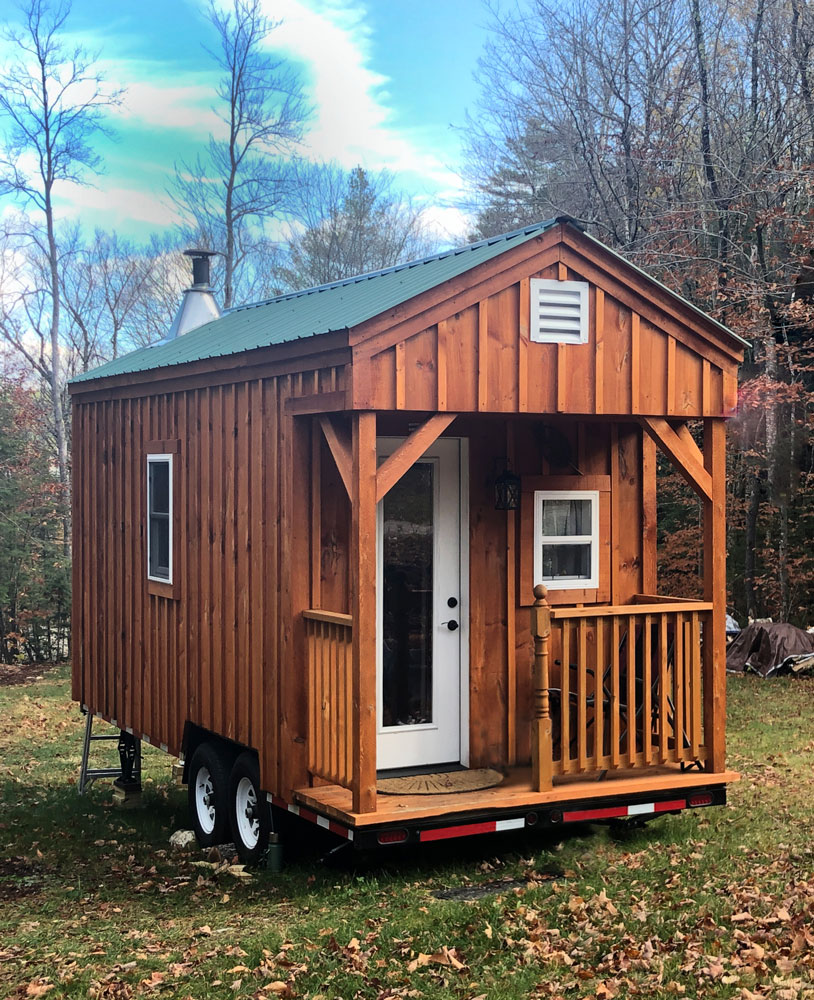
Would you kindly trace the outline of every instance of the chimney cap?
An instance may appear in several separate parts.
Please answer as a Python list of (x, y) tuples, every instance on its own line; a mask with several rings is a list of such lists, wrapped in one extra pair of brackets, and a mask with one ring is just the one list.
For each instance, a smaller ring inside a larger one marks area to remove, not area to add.
[(191, 248), (183, 251), (183, 254), (194, 259), (205, 259), (217, 255), (219, 252), (205, 249), (199, 249)]

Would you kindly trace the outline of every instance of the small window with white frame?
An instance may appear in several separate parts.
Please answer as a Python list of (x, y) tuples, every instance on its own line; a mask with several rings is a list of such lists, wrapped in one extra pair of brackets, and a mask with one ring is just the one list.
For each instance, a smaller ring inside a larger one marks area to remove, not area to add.
[(147, 579), (168, 584), (172, 583), (173, 565), (173, 454), (149, 454), (147, 461)]
[(539, 490), (534, 492), (534, 579), (554, 590), (581, 589), (596, 589), (599, 585), (599, 491)]
[(587, 343), (589, 338), (589, 284), (583, 281), (544, 279), (531, 278), (530, 283), (530, 319), (529, 334), (531, 342), (575, 344)]

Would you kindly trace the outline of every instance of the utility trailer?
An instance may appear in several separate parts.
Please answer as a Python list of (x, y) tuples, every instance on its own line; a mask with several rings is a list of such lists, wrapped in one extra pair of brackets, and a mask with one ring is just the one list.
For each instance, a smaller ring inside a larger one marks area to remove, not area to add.
[[(203, 845), (233, 838), (244, 861), (263, 855), (276, 809), (295, 813), (363, 847), (624, 816), (647, 816), (722, 803), (734, 775), (725, 765), (725, 418), (734, 410), (742, 340), (562, 217), (423, 260), (230, 310), (220, 317), (208, 286), (208, 254), (193, 250), (194, 276), (167, 340), (108, 363), (72, 381), (74, 467), (73, 698), (121, 731), (123, 748), (140, 739), (183, 757), (193, 823)], [(704, 571), (696, 601), (658, 594), (655, 456), (660, 449), (703, 501)], [(698, 444), (687, 421), (704, 428)]]

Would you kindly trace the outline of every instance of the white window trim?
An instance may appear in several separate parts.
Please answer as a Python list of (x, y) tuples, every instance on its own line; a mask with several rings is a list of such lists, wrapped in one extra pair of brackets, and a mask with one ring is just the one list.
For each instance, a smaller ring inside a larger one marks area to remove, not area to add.
[[(174, 513), (173, 504), (174, 482), (174, 457), (172, 453), (147, 454), (146, 478), (147, 550), (147, 580), (169, 585), (173, 584), (174, 556)], [(151, 537), (150, 524), (151, 511), (150, 504), (150, 465), (159, 462), (166, 462), (169, 466), (169, 518), (169, 576), (167, 578), (150, 575), (151, 557), (150, 541)]]
[[(539, 490), (534, 492), (534, 580), (542, 583), (552, 590), (591, 590), (599, 588), (599, 502), (600, 492), (596, 490)], [(569, 536), (561, 535), (551, 536), (542, 534), (542, 512), (543, 500), (591, 500), (591, 534)], [(591, 544), (590, 577), (569, 580), (558, 577), (547, 578), (543, 576), (543, 546), (543, 544)]]
[[(587, 343), (589, 339), (589, 283), (582, 281), (533, 278), (530, 281), (530, 317), (529, 334), (531, 342), (575, 344)], [(556, 331), (545, 332), (540, 330), (538, 323), (540, 294), (548, 291), (556, 293), (564, 291), (579, 292), (580, 311), (580, 327), (578, 336)]]

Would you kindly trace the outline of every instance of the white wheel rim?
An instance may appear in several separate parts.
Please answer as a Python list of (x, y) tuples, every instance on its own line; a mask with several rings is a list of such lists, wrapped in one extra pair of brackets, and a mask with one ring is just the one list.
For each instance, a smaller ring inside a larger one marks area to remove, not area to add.
[(197, 772), (195, 790), (195, 802), (198, 821), (203, 833), (209, 835), (214, 831), (216, 819), (216, 811), (214, 805), (214, 788), (211, 775), (207, 767), (200, 767)]
[(260, 833), (260, 824), (257, 794), (252, 781), (247, 777), (243, 777), (238, 783), (235, 795), (235, 806), (238, 831), (242, 842), (247, 849), (254, 849), (258, 844)]

